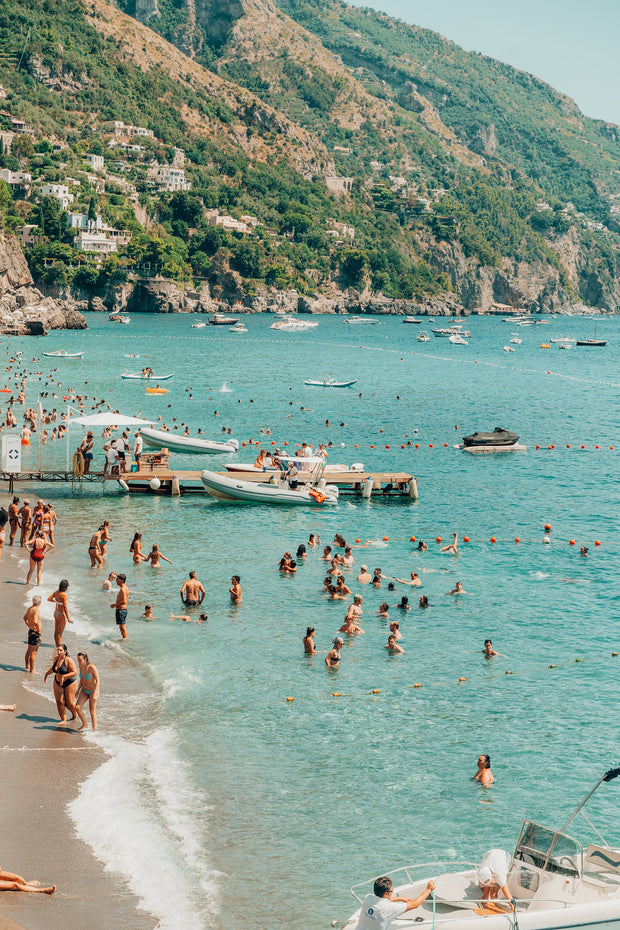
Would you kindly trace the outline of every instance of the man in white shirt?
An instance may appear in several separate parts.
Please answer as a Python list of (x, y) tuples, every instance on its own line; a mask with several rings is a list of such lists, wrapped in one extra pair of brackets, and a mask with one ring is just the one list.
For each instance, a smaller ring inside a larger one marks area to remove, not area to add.
[(142, 452), (143, 446), (143, 440), (141, 435), (138, 431), (134, 434), (135, 436), (134, 449), (133, 448), (134, 457), (138, 465), (138, 470), (140, 466), (140, 460)]
[(356, 930), (387, 930), (394, 919), (408, 911), (419, 907), (431, 893), (435, 886), (432, 880), (428, 882), (427, 887), (417, 898), (394, 897), (392, 880), (387, 876), (382, 876), (374, 881), (374, 893), (366, 895), (363, 901)]
[(512, 865), (512, 857), (506, 852), (498, 847), (487, 852), (483, 858), (477, 873), (477, 882), (483, 893), (483, 900), (496, 899), (501, 891), (508, 901), (512, 902), (513, 897), (508, 886), (508, 874)]

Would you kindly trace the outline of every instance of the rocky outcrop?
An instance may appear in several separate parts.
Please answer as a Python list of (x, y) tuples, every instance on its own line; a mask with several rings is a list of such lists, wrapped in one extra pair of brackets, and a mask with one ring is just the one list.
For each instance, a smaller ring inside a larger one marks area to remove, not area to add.
[[(78, 75), (64, 67), (61, 60), (56, 67), (44, 63), (43, 58), (37, 55), (31, 55), (28, 64), (28, 73), (35, 81), (42, 84), (51, 90), (61, 93), (67, 93), (76, 94), (84, 90), (92, 82), (84, 71)], [(61, 48), (58, 54), (62, 54)]]
[(208, 312), (216, 308), (210, 296), (208, 286), (203, 286), (200, 291), (186, 290), (182, 289), (174, 282), (163, 279), (154, 279), (150, 281), (140, 281), (136, 283), (131, 291), (126, 292), (125, 301), (121, 306), (129, 312), (158, 313), (177, 313)]
[(77, 309), (75, 301), (44, 296), (33, 284), (32, 278), (18, 240), (0, 233), (0, 333), (20, 335), (40, 335), (51, 329), (79, 329), (86, 328), (86, 321)]

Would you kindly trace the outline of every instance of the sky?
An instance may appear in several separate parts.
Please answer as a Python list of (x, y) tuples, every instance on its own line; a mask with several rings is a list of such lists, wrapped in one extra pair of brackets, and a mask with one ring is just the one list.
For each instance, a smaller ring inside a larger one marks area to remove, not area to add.
[(573, 99), (586, 116), (620, 124), (620, 53), (617, 46), (620, 39), (620, 0), (488, 0), (348, 0), (358, 6), (371, 7), (413, 24), (431, 29), (467, 50), (476, 51), (533, 74)]

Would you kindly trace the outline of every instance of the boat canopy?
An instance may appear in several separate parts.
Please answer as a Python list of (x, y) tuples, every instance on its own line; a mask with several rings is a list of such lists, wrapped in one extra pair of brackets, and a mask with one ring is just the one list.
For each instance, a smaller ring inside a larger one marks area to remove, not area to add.
[(551, 872), (569, 876), (581, 877), (583, 873), (583, 848), (577, 841), (565, 834), (529, 821), (523, 821), (522, 828), (514, 851), (513, 860), (522, 862), (526, 865), (532, 866), (545, 872)]

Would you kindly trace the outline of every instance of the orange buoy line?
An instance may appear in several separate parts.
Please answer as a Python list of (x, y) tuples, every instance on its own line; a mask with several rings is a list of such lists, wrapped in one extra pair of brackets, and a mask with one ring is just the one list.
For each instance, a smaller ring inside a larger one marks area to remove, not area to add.
[[(401, 689), (381, 689), (375, 688), (368, 691), (347, 694), (336, 691), (330, 693), (310, 694), (301, 695), (301, 701), (305, 698), (314, 702), (319, 698), (328, 697), (348, 698), (359, 699), (380, 694), (393, 697), (409, 690), (418, 690), (424, 687), (437, 687), (451, 685), (461, 685), (471, 682), (477, 687), (486, 684), (492, 680), (506, 676), (523, 675), (561, 669), (568, 669), (572, 666), (586, 662), (600, 661), (610, 658), (616, 658), (620, 654), (616, 651), (600, 655), (582, 656), (540, 666), (528, 667), (515, 670), (509, 669), (489, 675), (485, 674), (477, 678), (473, 677), (459, 676), (458, 678), (440, 679), (429, 682), (416, 682)], [(284, 701), (288, 703), (294, 702), (296, 698), (292, 696), (285, 696)]]

